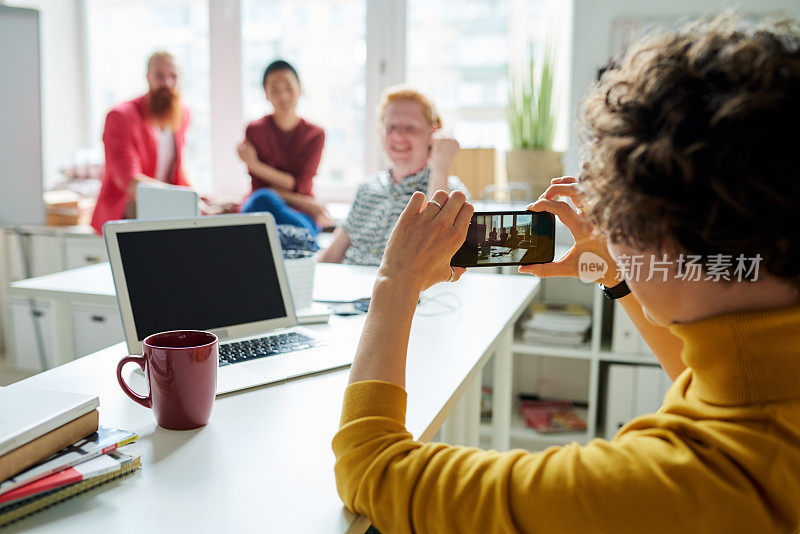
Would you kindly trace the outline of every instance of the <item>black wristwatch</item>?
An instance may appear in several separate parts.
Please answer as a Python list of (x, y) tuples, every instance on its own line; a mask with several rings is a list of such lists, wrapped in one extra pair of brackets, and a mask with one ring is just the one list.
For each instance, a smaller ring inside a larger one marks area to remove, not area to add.
[(630, 289), (624, 279), (622, 282), (610, 288), (600, 283), (600, 288), (609, 299), (614, 300), (621, 298), (631, 293)]

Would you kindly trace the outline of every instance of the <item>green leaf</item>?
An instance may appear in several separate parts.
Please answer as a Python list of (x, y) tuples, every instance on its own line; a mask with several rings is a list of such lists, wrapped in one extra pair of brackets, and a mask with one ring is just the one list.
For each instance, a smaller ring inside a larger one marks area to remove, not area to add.
[(541, 59), (541, 65), (537, 65), (536, 52), (532, 44), (529, 50), (529, 58), (524, 69), (518, 70), (510, 67), (508, 71), (508, 102), (506, 108), (510, 136), (513, 148), (533, 148), (551, 150), (557, 123), (556, 108), (553, 97), (555, 51), (552, 43), (552, 39), (548, 38)]

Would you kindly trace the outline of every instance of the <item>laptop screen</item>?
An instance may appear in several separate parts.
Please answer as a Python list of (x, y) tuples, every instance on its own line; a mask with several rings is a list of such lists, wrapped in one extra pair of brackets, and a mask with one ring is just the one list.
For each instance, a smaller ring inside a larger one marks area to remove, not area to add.
[(140, 341), (152, 333), (182, 329), (208, 330), (285, 317), (286, 312), (265, 224), (246, 224), (212, 227), (126, 232), (118, 233), (117, 240), (137, 335)]

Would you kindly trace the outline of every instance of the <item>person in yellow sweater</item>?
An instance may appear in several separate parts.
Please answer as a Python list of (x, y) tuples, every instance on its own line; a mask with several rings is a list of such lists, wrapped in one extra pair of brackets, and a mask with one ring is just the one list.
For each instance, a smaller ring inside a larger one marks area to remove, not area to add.
[[(576, 276), (589, 251), (607, 262), (610, 270), (599, 280), (624, 307), (674, 382), (657, 413), (633, 419), (610, 441), (595, 439), (583, 447), (575, 443), (534, 453), (519, 450), (500, 452), (414, 441), (404, 426), (407, 393), (403, 390), (408, 335), (419, 292), (433, 284), (458, 278), (464, 270), (449, 268), (449, 259), (462, 243), (473, 209), (459, 192), (436, 192), (430, 201), (415, 192), (391, 236), (377, 278), (367, 320), (345, 394), (340, 430), (333, 439), (337, 488), (346, 507), (369, 518), (382, 533), (645, 532), (797, 533), (800, 529), (800, 245), (795, 218), (800, 207), (800, 176), (794, 148), (800, 115), (800, 31), (792, 24), (752, 27), (725, 18), (651, 39), (633, 48), (618, 68), (607, 72), (587, 98), (584, 110), (588, 155), (579, 178), (559, 177), (529, 210), (554, 212), (576, 237), (576, 246), (558, 262), (519, 269), (540, 276)], [(557, 197), (570, 197), (574, 207)]]

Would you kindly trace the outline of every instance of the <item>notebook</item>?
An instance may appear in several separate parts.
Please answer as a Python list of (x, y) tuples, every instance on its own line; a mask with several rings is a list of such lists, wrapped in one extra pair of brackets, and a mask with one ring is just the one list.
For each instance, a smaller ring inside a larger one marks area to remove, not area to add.
[(140, 457), (114, 451), (112, 452), (33, 483), (28, 490), (36, 492), (29, 496), (23, 496), (20, 490), (20, 497), (12, 502), (0, 503), (0, 527), (47, 508), (62, 501), (72, 498), (100, 485), (106, 484), (116, 479), (127, 476), (138, 470), (141, 465)]
[(124, 431), (112, 428), (100, 427), (97, 432), (79, 441), (74, 443), (30, 468), (10, 478), (0, 482), (0, 502), (2, 502), (3, 495), (15, 489), (65, 469), (92, 459), (138, 439), (138, 435), (132, 432)]
[(3, 408), (0, 412), (0, 456), (5, 454), (69, 422), (98, 408), (100, 399), (96, 396), (65, 392), (32, 390), (15, 387), (13, 388), (0, 388), (0, 404)]

